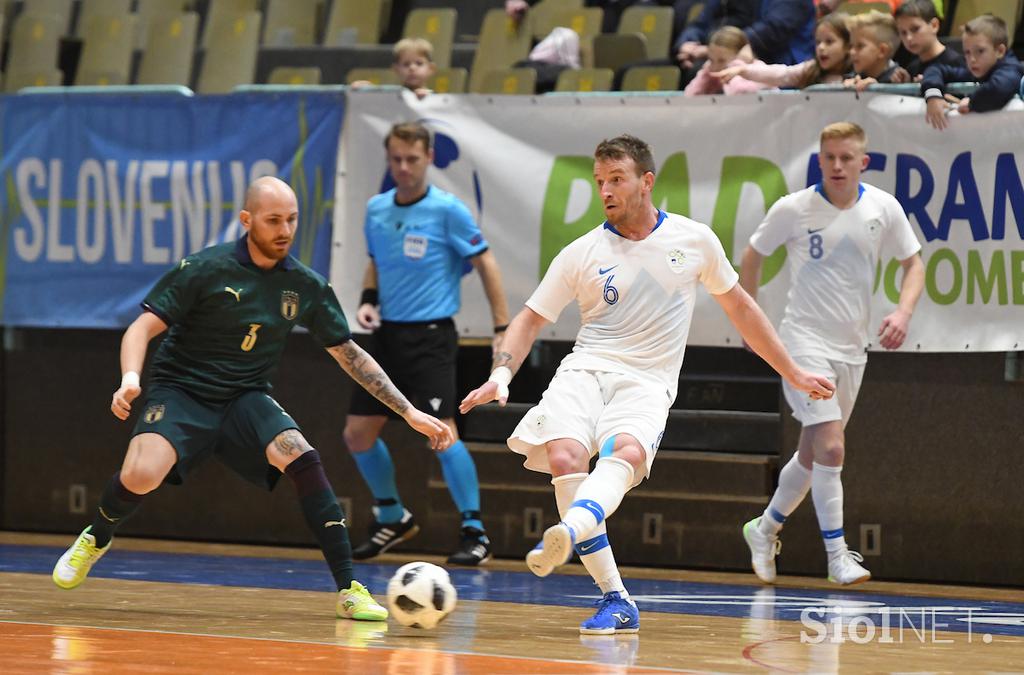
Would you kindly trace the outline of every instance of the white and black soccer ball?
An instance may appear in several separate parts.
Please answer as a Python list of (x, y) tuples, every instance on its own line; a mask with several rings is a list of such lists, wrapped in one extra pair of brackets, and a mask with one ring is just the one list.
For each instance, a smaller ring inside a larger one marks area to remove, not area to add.
[(423, 562), (411, 562), (399, 568), (389, 582), (387, 590), (388, 605), (392, 617), (399, 623), (405, 626), (427, 629), (433, 628), (451, 613), (456, 606), (457, 594), (446, 570), (434, 564)]

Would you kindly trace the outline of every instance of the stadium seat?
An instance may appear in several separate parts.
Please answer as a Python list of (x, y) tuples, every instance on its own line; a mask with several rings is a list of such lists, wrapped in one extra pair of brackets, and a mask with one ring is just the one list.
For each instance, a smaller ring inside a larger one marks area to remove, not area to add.
[(568, 69), (561, 72), (558, 77), (555, 88), (556, 92), (589, 92), (610, 91), (614, 76), (614, 71), (607, 68), (585, 68), (583, 69)]
[(641, 34), (645, 37), (647, 52), (647, 59), (668, 57), (671, 44), (674, 12), (673, 7), (649, 6), (629, 6), (623, 13), (617, 30), (617, 34)]
[(136, 13), (136, 49), (144, 50), (154, 22), (158, 20), (163, 20), (169, 17), (175, 17), (188, 10), (191, 3), (190, 0), (137, 0)]
[(29, 13), (34, 16), (41, 16), (48, 15), (56, 18), (58, 25), (58, 36), (70, 35), (72, 12), (72, 0), (24, 0), (22, 13)]
[(503, 9), (491, 9), (485, 17), (478, 47), (474, 55), (470, 73), (469, 92), (480, 92), (486, 73), (491, 70), (511, 67), (515, 63), (526, 58), (530, 50), (531, 34), (527, 26), (508, 17)]
[(487, 72), (483, 79), (480, 93), (487, 94), (520, 95), (531, 95), (535, 93), (537, 72), (531, 68), (507, 68), (505, 69), (494, 69)]
[(648, 49), (645, 36), (641, 33), (627, 33), (625, 34), (603, 34), (595, 36), (592, 43), (594, 67), (616, 70), (627, 65), (647, 60)]
[(253, 83), (257, 56), (261, 13), (253, 11), (239, 16), (229, 21), (221, 20), (212, 27), (210, 46), (206, 49), (196, 88), (198, 93), (229, 93), (235, 86)]
[(358, 44), (378, 44), (382, 33), (387, 24), (390, 13), (391, 2), (382, 0), (334, 0), (331, 7), (324, 42), (324, 46), (350, 46)]
[(20, 70), (6, 73), (4, 79), (4, 91), (8, 93), (16, 92), (23, 88), (28, 87), (61, 86), (63, 81), (63, 72), (56, 68), (36, 70)]
[(950, 26), (950, 35), (960, 37), (963, 25), (972, 19), (982, 14), (989, 13), (1003, 19), (1007, 26), (1010, 46), (1012, 46), (1021, 11), (1021, 0), (958, 0), (954, 8), (954, 14)]
[(87, 28), (92, 17), (99, 15), (124, 17), (131, 14), (131, 0), (80, 0), (75, 32), (75, 36), (84, 38)]
[(554, 15), (560, 11), (582, 9), (584, 5), (584, 0), (542, 0), (528, 10), (527, 20), (530, 24), (532, 33), (535, 38), (541, 39), (551, 32), (557, 25)]
[(627, 70), (623, 79), (622, 91), (668, 91), (679, 90), (680, 70), (675, 66), (659, 66), (657, 67), (634, 67)]
[(189, 86), (191, 82), (191, 75), (198, 32), (198, 15), (194, 12), (185, 12), (175, 16), (158, 16), (153, 19), (136, 80), (137, 85), (165, 85), (172, 84)]
[(391, 68), (367, 68), (357, 67), (349, 70), (346, 76), (345, 80), (347, 84), (362, 80), (367, 81), (375, 85), (399, 85), (400, 83), (396, 74)]
[(135, 16), (129, 13), (106, 15), (94, 13), (88, 16), (81, 32), (83, 40), (83, 47), (74, 80), (75, 85), (90, 86), (124, 85), (129, 83), (135, 34), (134, 26)]
[(268, 84), (277, 85), (316, 85), (321, 83), (322, 75), (321, 70), (317, 67), (277, 67), (272, 70), (268, 79)]
[(438, 68), (434, 75), (428, 81), (427, 87), (438, 93), (464, 93), (466, 89), (466, 85), (468, 78), (468, 71), (464, 68)]
[(212, 35), (216, 32), (223, 35), (223, 29), (218, 27), (225, 22), (233, 23), (239, 16), (244, 16), (253, 11), (259, 11), (261, 4), (261, 0), (209, 0), (206, 14), (204, 18), (202, 32), (202, 48), (210, 47)]
[(439, 68), (449, 68), (451, 63), (451, 55), (457, 14), (455, 9), (449, 8), (425, 9), (413, 9), (406, 17), (402, 37), (409, 38), (419, 37), (427, 40), (433, 45), (434, 63)]
[(40, 15), (23, 13), (15, 17), (9, 39), (9, 51), (6, 75), (19, 72), (43, 73), (52, 74), (51, 70), (57, 66), (58, 46), (62, 31), (63, 20), (58, 16), (47, 14)]
[(263, 30), (262, 45), (274, 47), (311, 46), (316, 44), (317, 10), (321, 0), (267, 0), (266, 10), (267, 14)]

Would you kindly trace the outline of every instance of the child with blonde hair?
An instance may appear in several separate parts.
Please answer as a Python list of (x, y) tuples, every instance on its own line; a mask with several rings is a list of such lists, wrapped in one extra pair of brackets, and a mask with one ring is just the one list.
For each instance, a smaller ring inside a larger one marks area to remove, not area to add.
[(858, 91), (863, 91), (872, 84), (885, 83), (901, 83), (908, 82), (910, 78), (906, 70), (899, 67), (892, 58), (900, 43), (895, 20), (891, 14), (887, 14), (874, 10), (850, 17), (848, 23), (851, 36), (851, 46), (850, 55), (853, 72), (848, 75), (843, 84)]
[[(436, 71), (436, 67), (433, 61), (433, 45), (424, 38), (406, 38), (397, 42), (392, 50), (393, 56), (392, 69), (396, 74), (402, 86), (412, 91), (421, 99), (432, 92), (426, 85)], [(373, 85), (368, 80), (358, 80), (349, 85), (356, 89)]]
[(833, 13), (822, 17), (818, 22), (815, 32), (815, 51), (813, 59), (795, 65), (767, 64), (759, 61), (737, 64), (711, 74), (727, 86), (733, 79), (739, 77), (771, 87), (788, 88), (803, 88), (814, 84), (829, 83), (841, 84), (850, 67), (849, 55), (850, 35), (847, 25), (848, 15), (840, 13)]
[(716, 94), (736, 94), (747, 93), (762, 89), (765, 85), (740, 77), (730, 78), (728, 82), (724, 82), (712, 74), (727, 68), (746, 65), (746, 61), (741, 58), (740, 53), (749, 45), (745, 34), (741, 29), (731, 26), (725, 26), (714, 32), (709, 39), (707, 59), (696, 75), (684, 89), (684, 94), (688, 96)]

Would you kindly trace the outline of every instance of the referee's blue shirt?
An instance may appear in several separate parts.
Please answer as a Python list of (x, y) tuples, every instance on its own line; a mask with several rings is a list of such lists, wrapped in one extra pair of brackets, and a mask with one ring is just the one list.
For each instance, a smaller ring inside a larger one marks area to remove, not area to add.
[(464, 270), (464, 261), (487, 250), (488, 245), (467, 207), (453, 195), (430, 184), (425, 195), (411, 205), (396, 204), (396, 188), (377, 195), (368, 200), (364, 230), (370, 257), (374, 260), (378, 275), (379, 300), (382, 318), (387, 321), (416, 322), (447, 318), (458, 312), (460, 305), (460, 283)]

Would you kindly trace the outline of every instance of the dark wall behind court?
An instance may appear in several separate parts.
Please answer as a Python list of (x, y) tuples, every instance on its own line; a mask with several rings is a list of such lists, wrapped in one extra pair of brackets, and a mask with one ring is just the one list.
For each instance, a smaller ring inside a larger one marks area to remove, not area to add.
[[(844, 475), (847, 540), (857, 548), (862, 525), (880, 525), (880, 555), (867, 558), (876, 578), (1019, 585), (1024, 577), (1024, 465), (1021, 439), (1024, 384), (1005, 379), (1006, 357), (1001, 354), (872, 354), (848, 436), (848, 456)], [(109, 412), (110, 398), (119, 381), (118, 348), (121, 332), (108, 331), (8, 329), (0, 365), (1, 403), (0, 526), (5, 530), (77, 533), (90, 521), (102, 489), (122, 459), (133, 421), (119, 422)], [(211, 461), (194, 473), (182, 487), (165, 486), (148, 496), (138, 514), (120, 529), (122, 535), (312, 546), (287, 478), (269, 495)], [(350, 500), (349, 523), (357, 543), (369, 522), (371, 499), (340, 439), (352, 382), (306, 334), (291, 336), (273, 395), (291, 414), (320, 453), (338, 496)], [(397, 422), (386, 427), (385, 437), (394, 452), (402, 498), (422, 521), (444, 521), (445, 528), (429, 526), (407, 546), (414, 552), (447, 553), (457, 542), (449, 505), (430, 498), (429, 482), (439, 474), (427, 449)], [(787, 524), (779, 566), (782, 573), (823, 576), (824, 557), (809, 497)], [(680, 561), (664, 552), (630, 545), (639, 533), (615, 529), (613, 517), (609, 524), (617, 549), (630, 551), (630, 562), (678, 568)], [(487, 350), (469, 349), (460, 364), (460, 394), (487, 374)], [(746, 551), (738, 534), (718, 568), (744, 569)], [(790, 420), (783, 424), (780, 465), (789, 459), (799, 429)], [(510, 504), (484, 504), (489, 523), (511, 522)], [(539, 484), (536, 500), (552, 501), (537, 476), (524, 471), (506, 476), (505, 480)], [(664, 514), (667, 520), (699, 517), (681, 510)], [(688, 349), (687, 362), (702, 358), (700, 348)], [(656, 470), (649, 488), (659, 489)], [(693, 540), (685, 546), (700, 547), (705, 543)], [(511, 548), (504, 555), (522, 555)]]

